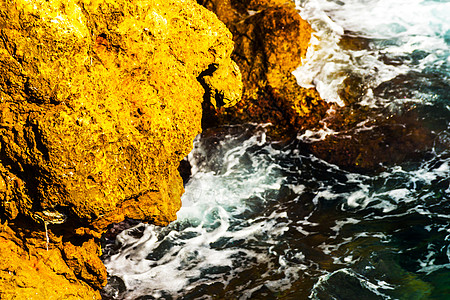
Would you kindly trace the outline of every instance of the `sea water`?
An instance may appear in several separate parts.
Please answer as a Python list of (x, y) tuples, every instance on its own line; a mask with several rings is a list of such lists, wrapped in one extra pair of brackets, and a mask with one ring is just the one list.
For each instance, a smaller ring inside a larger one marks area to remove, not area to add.
[[(166, 227), (139, 224), (118, 234), (116, 242), (105, 247), (105, 262), (110, 280), (102, 294), (107, 299), (450, 299), (450, 148), (450, 91), (449, 87), (450, 63), (450, 1), (390, 0), (309, 0), (296, 2), (300, 15), (311, 23), (315, 31), (312, 44), (302, 66), (294, 73), (300, 85), (317, 87), (323, 98), (337, 106), (345, 105), (339, 94), (347, 77), (353, 75), (363, 79), (364, 86), (359, 105), (376, 110), (384, 109), (393, 114), (414, 104), (419, 122), (434, 132), (436, 146), (423, 159), (387, 166), (379, 173), (363, 174), (347, 171), (320, 159), (305, 150), (305, 143), (311, 143), (335, 132), (326, 128), (299, 133), (297, 140), (288, 144), (270, 142), (266, 136), (267, 123), (225, 127), (218, 133), (206, 132), (194, 140), (194, 148), (187, 159), (192, 166), (192, 175), (186, 186), (177, 220)], [(348, 36), (364, 41), (364, 47), (351, 49), (342, 45), (341, 40)]]

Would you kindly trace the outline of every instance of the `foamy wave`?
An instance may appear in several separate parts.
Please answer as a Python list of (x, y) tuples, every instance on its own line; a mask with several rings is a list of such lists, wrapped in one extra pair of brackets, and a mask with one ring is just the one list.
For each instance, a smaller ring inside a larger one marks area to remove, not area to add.
[(311, 44), (307, 51), (306, 58), (302, 60), (302, 64), (293, 74), (297, 79), (298, 85), (308, 88), (315, 86), (322, 98), (329, 102), (333, 102), (340, 106), (344, 105), (337, 92), (342, 83), (346, 77), (341, 71), (349, 66), (350, 56), (339, 47), (338, 43), (343, 33), (343, 28), (334, 22), (327, 16), (318, 3), (312, 1), (302, 5), (296, 0), (297, 7), (300, 11), (301, 16), (311, 24), (314, 32), (311, 38)]
[[(264, 140), (265, 132), (262, 127), (243, 140), (241, 136), (226, 136), (220, 142), (220, 150), (215, 147), (211, 149), (210, 140), (196, 139), (194, 150), (189, 157), (192, 163), (196, 163), (197, 168), (186, 187), (186, 192), (182, 198), (183, 205), (177, 215), (178, 219), (166, 228), (143, 224), (139, 225), (144, 230), (141, 237), (135, 238), (135, 228), (123, 232), (116, 238), (122, 250), (105, 261), (109, 276), (121, 276), (127, 288), (127, 293), (119, 295), (121, 299), (133, 299), (144, 294), (159, 297), (164, 293), (179, 297), (205, 283), (210, 284), (220, 279), (223, 284), (227, 284), (236, 275), (255, 265), (271, 263), (276, 260), (280, 266), (278, 272), (284, 276), (277, 279), (271, 279), (272, 271), (262, 276), (266, 278), (264, 286), (278, 289), (282, 286), (287, 289), (291, 282), (298, 279), (298, 270), (308, 268), (299, 252), (295, 257), (296, 263), (292, 264), (282, 253), (271, 252), (270, 248), (279, 244), (279, 239), (289, 228), (290, 221), (285, 211), (266, 211), (269, 199), (268, 193), (276, 193), (284, 180), (280, 173), (281, 168), (272, 157), (282, 155), (281, 151), (275, 149)], [(250, 289), (246, 289), (243, 293), (242, 299), (250, 299), (253, 292), (262, 286), (258, 285)]]
[[(343, 83), (349, 74), (354, 74), (363, 79), (366, 86), (360, 105), (381, 106), (390, 105), (393, 99), (385, 99), (373, 94), (373, 90), (383, 82), (387, 82), (398, 76), (416, 72), (420, 73), (429, 70), (442, 70), (442, 76), (448, 77), (450, 54), (449, 46), (450, 24), (450, 3), (418, 0), (408, 1), (375, 0), (370, 2), (359, 0), (331, 1), (319, 0), (311, 1), (297, 0), (296, 3), (302, 17), (310, 23), (314, 30), (311, 44), (302, 65), (293, 73), (301, 86), (308, 87), (315, 86), (324, 100), (343, 106), (344, 102), (339, 96), (339, 90), (343, 88)], [(367, 49), (355, 50), (348, 50), (340, 48), (339, 43), (345, 31), (352, 32), (370, 41)], [(414, 95), (421, 99), (425, 96), (418, 90)], [(402, 99), (404, 103), (409, 99)]]
[[(417, 272), (429, 274), (448, 268), (446, 263), (437, 262), (449, 246), (448, 217), (439, 204), (449, 200), (450, 188), (446, 182), (450, 175), (450, 159), (445, 152), (411, 170), (396, 167), (374, 176), (346, 172), (311, 155), (304, 155), (294, 144), (276, 148), (265, 140), (264, 127), (248, 131), (244, 129), (219, 137), (214, 136), (196, 140), (194, 150), (190, 157), (198, 169), (187, 184), (182, 207), (178, 214), (178, 220), (165, 227), (141, 224), (123, 232), (117, 238), (117, 246), (120, 250), (105, 260), (109, 276), (122, 281), (127, 290), (120, 292), (109, 286), (110, 295), (117, 299), (135, 299), (142, 296), (158, 298), (170, 297), (175, 298), (192, 297), (203, 291), (205, 299), (212, 296), (203, 290), (218, 285), (217, 290), (226, 290), (231, 286), (229, 298), (250, 299), (261, 296), (261, 290), (275, 294), (293, 289), (303, 282), (310, 282), (308, 293), (312, 288), (311, 278), (321, 278), (313, 289), (313, 294), (323, 288), (326, 293), (332, 291), (333, 280), (342, 276), (360, 285), (363, 292), (380, 296), (389, 294), (399, 277), (407, 273), (398, 266), (394, 278), (381, 280), (377, 275), (385, 273), (383, 268), (378, 273), (376, 263), (372, 261), (372, 253), (378, 253), (381, 246), (388, 252), (395, 248), (397, 233), (389, 227), (409, 230), (409, 225), (401, 226), (398, 220), (421, 217), (427, 220), (437, 219), (446, 221), (428, 227), (428, 231), (443, 238), (429, 240), (431, 247), (423, 256), (416, 257)], [(373, 269), (374, 274), (364, 278), (358, 268), (361, 264)], [(343, 273), (335, 273), (336, 268), (348, 270)], [(249, 274), (257, 274), (254, 279), (245, 278)], [(342, 293), (348, 293), (344, 285)]]

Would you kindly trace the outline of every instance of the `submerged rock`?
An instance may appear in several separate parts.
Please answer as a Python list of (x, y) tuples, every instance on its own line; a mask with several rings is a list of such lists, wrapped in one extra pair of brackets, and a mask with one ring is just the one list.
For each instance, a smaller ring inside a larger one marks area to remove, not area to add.
[[(339, 91), (339, 95), (345, 106), (330, 110), (328, 116), (322, 121), (331, 134), (317, 141), (309, 142), (303, 146), (320, 158), (337, 165), (342, 168), (353, 172), (376, 173), (384, 170), (389, 167), (413, 164), (429, 156), (430, 152), (442, 148), (448, 148), (448, 144), (438, 140), (439, 133), (447, 128), (447, 123), (439, 111), (435, 111), (430, 115), (427, 108), (416, 103), (411, 104), (401, 99), (412, 99), (417, 98), (415, 85), (421, 82), (428, 88), (439, 90), (444, 84), (432, 86), (436, 82), (441, 83), (442, 79), (435, 75), (412, 72), (399, 75), (372, 88), (370, 79), (360, 74), (349, 72)], [(370, 49), (370, 39), (358, 37), (346, 32), (340, 41), (340, 46), (346, 50), (357, 50)], [(377, 99), (389, 99), (393, 102), (381, 105), (369, 106), (360, 104), (368, 100), (376, 103)], [(395, 65), (399, 62), (389, 60), (388, 64)]]
[(291, 73), (301, 64), (301, 60), (305, 55), (308, 48), (312, 30), (309, 24), (303, 20), (291, 2), (271, 0), (231, 2), (227, 1), (198, 1), (209, 9), (215, 12), (231, 31), (235, 42), (235, 49), (232, 56), (241, 70), (244, 84), (243, 100), (232, 107), (216, 109), (209, 107), (202, 122), (205, 128), (219, 124), (260, 123), (273, 123), (268, 133), (275, 137), (294, 136), (301, 129), (314, 127), (325, 116), (328, 106), (320, 97), (315, 89), (307, 89), (300, 87)]
[[(33, 294), (33, 299), (68, 298), (99, 298), (98, 289), (105, 284), (106, 272), (100, 260), (99, 238), (110, 223), (122, 221), (126, 217), (164, 225), (175, 219), (183, 189), (183, 182), (177, 170), (179, 162), (192, 149), (192, 140), (201, 130), (201, 105), (204, 95), (203, 82), (217, 94), (226, 95), (223, 105), (230, 105), (240, 98), (240, 73), (230, 58), (233, 47), (230, 33), (215, 15), (192, 1), (123, 1), (22, 0), (2, 1), (0, 5), (1, 42), (0, 49), (0, 213), (2, 231), (0, 235), (0, 297), (7, 299), (15, 297), (26, 299)], [(212, 72), (209, 76), (221, 80), (202, 80), (202, 73), (212, 66), (221, 71), (217, 76)]]
[(413, 108), (402, 113), (390, 114), (374, 111), (370, 113), (365, 108), (348, 106), (339, 109), (324, 120), (335, 133), (327, 136), (322, 140), (303, 145), (316, 156), (349, 171), (367, 173), (381, 172), (387, 167), (420, 160), (427, 156), (433, 147), (437, 146), (436, 134), (420, 122), (416, 111)]

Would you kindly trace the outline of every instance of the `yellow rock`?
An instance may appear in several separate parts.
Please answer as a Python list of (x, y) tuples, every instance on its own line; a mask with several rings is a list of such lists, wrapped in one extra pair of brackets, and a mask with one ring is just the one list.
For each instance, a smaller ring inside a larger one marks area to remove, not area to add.
[[(17, 238), (15, 234), (7, 224), (0, 224), (0, 299), (34, 299), (38, 300), (57, 299), (99, 299), (98, 291), (96, 292), (84, 282), (78, 280), (73, 270), (71, 270), (63, 259), (60, 250), (56, 248), (47, 251), (43, 249), (35, 248), (31, 251), (26, 251), (25, 249), (30, 249), (30, 244), (25, 245), (21, 239)], [(101, 262), (97, 256), (97, 261)]]
[[(175, 219), (183, 190), (182, 181), (177, 169), (180, 160), (191, 150), (193, 138), (200, 132), (201, 108), (204, 92), (202, 84), (208, 80), (207, 88), (224, 97), (230, 105), (240, 99), (240, 73), (230, 58), (233, 47), (231, 34), (215, 15), (191, 0), (131, 0), (0, 0), (0, 217), (11, 224), (4, 238), (15, 239), (19, 234), (28, 252), (37, 247), (37, 252), (58, 250), (74, 274), (68, 283), (83, 286), (88, 294), (104, 283), (104, 270), (98, 258), (99, 251), (91, 251), (101, 234), (109, 224), (128, 217), (164, 225)], [(40, 276), (21, 278), (25, 287), (36, 285), (44, 299), (51, 299), (51, 290), (45, 291)], [(27, 257), (15, 247), (7, 254), (1, 254), (0, 270), (7, 261), (3, 256), (10, 255), (20, 260)], [(203, 79), (203, 73), (214, 65), (219, 72)], [(0, 277), (1, 286), (14, 287), (9, 277)], [(66, 243), (58, 242), (63, 236)], [(30, 258), (24, 265), (32, 264)]]
[[(241, 100), (243, 87), (242, 78), (239, 68), (235, 62), (230, 59), (230, 63), (220, 66), (212, 65), (209, 70), (205, 71), (203, 76), (199, 80), (205, 89), (205, 100), (210, 103), (216, 108), (223, 107), (231, 107)], [(237, 78), (237, 81), (230, 81), (229, 78)]]

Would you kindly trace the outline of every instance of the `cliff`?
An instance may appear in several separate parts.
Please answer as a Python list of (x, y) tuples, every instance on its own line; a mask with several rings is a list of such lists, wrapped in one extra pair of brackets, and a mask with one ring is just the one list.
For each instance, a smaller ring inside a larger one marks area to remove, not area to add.
[(211, 106), (205, 108), (205, 117), (202, 124), (206, 127), (214, 126), (218, 124), (261, 123), (273, 123), (268, 129), (271, 136), (275, 138), (287, 138), (294, 137), (299, 131), (316, 126), (325, 116), (329, 106), (319, 95), (315, 88), (307, 89), (299, 86), (292, 73), (301, 63), (309, 45), (312, 32), (310, 25), (302, 19), (292, 1), (270, 0), (255, 0), (233, 1), (209, 0), (199, 2), (218, 15), (219, 19), (225, 23), (232, 33), (235, 46), (232, 57), (241, 70), (244, 84), (244, 88), (242, 101), (229, 108), (224, 107), (217, 109)]
[(233, 47), (230, 31), (213, 14), (193, 1), (59, 0), (0, 0), (0, 39), (0, 188), (0, 295), (2, 299), (83, 299), (100, 298), (98, 291), (106, 282), (106, 272), (99, 258), (101, 250), (99, 244), (101, 235), (110, 223), (122, 221), (126, 217), (164, 225), (175, 219), (183, 189), (182, 181), (177, 169), (179, 162), (191, 150), (193, 138), (201, 131), (202, 101), (218, 107), (230, 105), (239, 100), (242, 87), (239, 70), (230, 58)]

